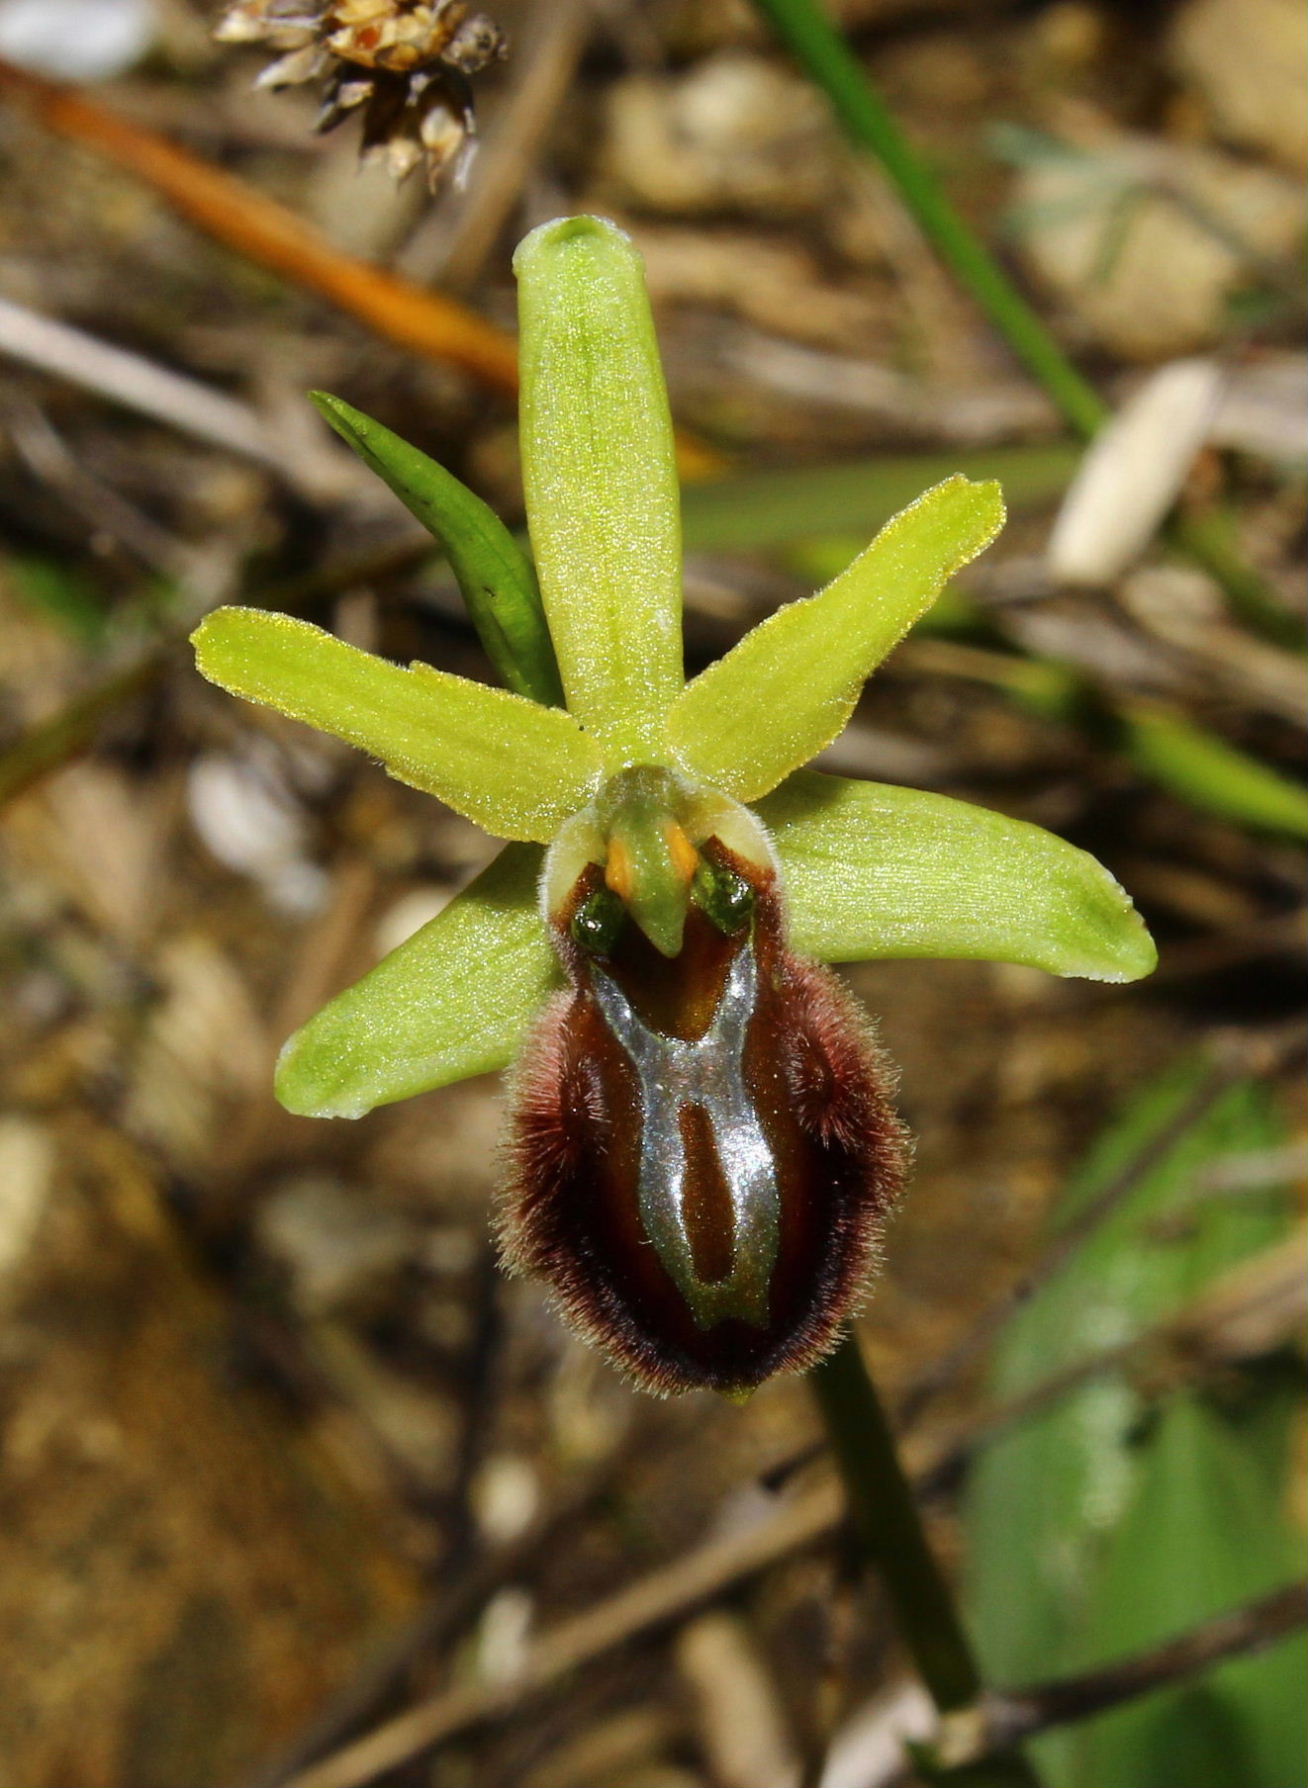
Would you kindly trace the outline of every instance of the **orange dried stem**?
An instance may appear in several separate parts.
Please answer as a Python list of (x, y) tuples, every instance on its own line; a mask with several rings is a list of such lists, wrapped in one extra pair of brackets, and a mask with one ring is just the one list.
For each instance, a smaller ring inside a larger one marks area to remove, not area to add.
[[(516, 339), (459, 302), (343, 254), (310, 225), (251, 186), (79, 92), (0, 61), (0, 91), (24, 101), (47, 127), (92, 149), (141, 177), (179, 212), (213, 238), (298, 285), (319, 294), (399, 346), (430, 360), (456, 365), (497, 390), (513, 395), (519, 386)], [(704, 478), (722, 470), (725, 462), (709, 446), (682, 434), (677, 445), (682, 476)]]
[(82, 94), (0, 63), (0, 88), (24, 99), (48, 127), (97, 151), (143, 178), (178, 210), (213, 237), (298, 284), (320, 294), (401, 346), (425, 357), (457, 364), (492, 386), (511, 394), (517, 387), (517, 352), (514, 338), (460, 304), (341, 253), (319, 233), (277, 202), (155, 133), (125, 119)]

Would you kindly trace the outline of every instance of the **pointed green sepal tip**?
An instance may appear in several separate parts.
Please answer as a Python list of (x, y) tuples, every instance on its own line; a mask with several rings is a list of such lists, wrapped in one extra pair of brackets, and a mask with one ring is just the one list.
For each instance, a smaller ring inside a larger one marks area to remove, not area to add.
[(831, 743), (849, 720), (865, 679), (934, 603), (950, 577), (990, 544), (1003, 525), (1005, 512), (1000, 485), (955, 475), (936, 485), (892, 518), (864, 551), (820, 593), (779, 609), (685, 687), (669, 715), (669, 736), (680, 763), (692, 774), (739, 800), (755, 800)]
[(405, 668), (354, 647), (312, 624), (287, 615), (234, 606), (213, 611), (191, 637), (201, 674), (227, 691), (314, 726), (378, 757), (395, 778), (434, 795), (495, 836), (547, 842), (565, 818), (587, 802), (600, 778), (599, 750), (568, 713), (419, 663)]
[(1029, 965), (1057, 975), (1128, 983), (1150, 974), (1158, 962), (1154, 942), (1123, 888), (1093, 856), (1040, 827), (948, 796), (800, 771), (757, 805), (783, 859), (793, 942), (799, 950), (831, 962), (886, 958), (966, 958)]
[(536, 847), (511, 844), (450, 904), (353, 986), (347, 988), (290, 1038), (281, 1052), (275, 1076), (275, 1094), (285, 1109), (302, 1116), (360, 1118), (372, 1109), (477, 1074), (503, 1068), (514, 1058), (532, 1020), (557, 980), (557, 968), (540, 921), (536, 889), (544, 854)]
[(549, 706), (563, 706), (562, 686), (532, 562), (489, 506), (434, 460), (373, 419), (332, 394), (314, 390), (309, 397), (332, 428), (386, 484), (443, 547), (486, 652), (511, 691)]
[(682, 683), (680, 496), (671, 418), (640, 256), (626, 234), (601, 218), (574, 216), (541, 225), (522, 242), (513, 258), (519, 284), (521, 391), (520, 435), (527, 514), (541, 590), (570, 711), (604, 744), (611, 766), (666, 759), (665, 716)]

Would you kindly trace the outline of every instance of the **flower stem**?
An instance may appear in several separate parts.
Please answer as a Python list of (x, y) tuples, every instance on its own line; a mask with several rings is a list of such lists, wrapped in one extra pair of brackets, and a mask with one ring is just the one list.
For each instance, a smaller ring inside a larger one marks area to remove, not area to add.
[[(980, 238), (956, 211), (924, 158), (915, 149), (875, 89), (840, 31), (813, 0), (754, 0), (757, 7), (816, 85), (823, 90), (847, 136), (879, 160), (928, 239), (1082, 439), (1091, 440), (1111, 413)], [(1168, 540), (1210, 575), (1225, 592), (1234, 612), (1275, 644), (1297, 646), (1296, 623), (1225, 538), (1226, 518), (1216, 509), (1203, 517), (1174, 516), (1166, 531)]]
[[(900, 1464), (890, 1426), (852, 1331), (835, 1352), (812, 1371), (812, 1383), (847, 1493), (850, 1516), (861, 1551), (879, 1575), (890, 1600), (898, 1629), (939, 1712), (945, 1716), (974, 1706), (983, 1691), (979, 1667), (954, 1604), (952, 1592), (930, 1548), (911, 1488)], [(987, 1760), (986, 1782), (996, 1788), (1039, 1788), (1036, 1773), (1018, 1752)], [(942, 1772), (937, 1779), (958, 1783), (972, 1780), (962, 1773)]]

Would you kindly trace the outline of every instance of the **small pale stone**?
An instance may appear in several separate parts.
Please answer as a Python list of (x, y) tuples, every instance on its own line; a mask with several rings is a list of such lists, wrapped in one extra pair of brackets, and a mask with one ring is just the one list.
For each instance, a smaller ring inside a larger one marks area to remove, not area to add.
[(840, 162), (838, 143), (823, 102), (806, 83), (758, 56), (728, 52), (706, 59), (686, 75), (671, 79), (641, 74), (616, 84), (608, 99), (606, 140), (600, 153), (604, 181), (624, 199), (658, 211), (691, 214), (729, 209), (773, 219), (810, 212), (829, 193)]
[(1308, 12), (1300, 0), (1194, 0), (1178, 14), (1170, 48), (1181, 74), (1200, 89), (1218, 134), (1235, 145), (1262, 151), (1296, 172), (1308, 168)]
[(1291, 256), (1303, 236), (1302, 199), (1296, 184), (1271, 169), (1248, 165), (1216, 151), (1179, 147), (1111, 130), (1100, 121), (1067, 142), (1068, 153), (1026, 162), (1016, 184), (1016, 209), (1025, 224), (1021, 252), (1037, 277), (1063, 300), (1083, 334), (1128, 357), (1147, 361), (1172, 357), (1219, 342), (1229, 327), (1228, 299), (1258, 278), (1258, 262)]
[(76, 81), (95, 81), (119, 74), (142, 57), (153, 39), (156, 24), (150, 0), (0, 0), (0, 57), (54, 78)]
[(500, 1455), (487, 1460), (477, 1476), (473, 1491), (473, 1499), (479, 1523), (487, 1539), (501, 1546), (516, 1540), (528, 1529), (540, 1506), (540, 1488), (537, 1472), (527, 1460), (510, 1455)]
[(1145, 549), (1177, 499), (1207, 433), (1221, 390), (1224, 375), (1215, 360), (1190, 359), (1173, 362), (1148, 378), (1098, 436), (1087, 451), (1063, 501), (1049, 544), (1048, 568), (1058, 581), (1094, 585), (1110, 585)]

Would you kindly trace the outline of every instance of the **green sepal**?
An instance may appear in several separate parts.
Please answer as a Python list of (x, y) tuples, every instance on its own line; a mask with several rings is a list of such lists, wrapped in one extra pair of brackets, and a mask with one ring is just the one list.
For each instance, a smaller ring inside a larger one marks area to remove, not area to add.
[(588, 801), (602, 768), (597, 749), (567, 712), (421, 664), (404, 668), (349, 645), (308, 622), (260, 610), (226, 606), (211, 613), (192, 636), (199, 670), (211, 681), (239, 696), (268, 705), (375, 755), (397, 779), (431, 793), (491, 833), (502, 837), (548, 842), (564, 818)]
[(524, 488), (536, 567), (569, 708), (601, 740), (611, 767), (666, 760), (664, 718), (681, 685), (681, 563), (679, 490), (671, 420), (640, 256), (623, 232), (597, 217), (576, 217), (541, 225), (521, 243), (513, 260), (518, 279), (522, 384), (520, 427)]
[(538, 846), (510, 845), (448, 906), (294, 1034), (281, 1051), (275, 1082), (276, 1096), (288, 1110), (305, 1116), (357, 1118), (377, 1107), (477, 1074), (502, 1068), (513, 1059), (531, 1021), (558, 977), (538, 909), (536, 887), (543, 856)]
[(376, 421), (331, 394), (315, 390), (309, 396), (328, 423), (442, 545), (485, 650), (511, 691), (549, 706), (563, 706), (563, 691), (533, 565), (516, 540), (487, 504), (431, 458)]
[(737, 800), (756, 800), (830, 743), (847, 723), (865, 679), (936, 599), (950, 576), (987, 546), (1003, 525), (1004, 507), (997, 483), (975, 484), (958, 475), (932, 488), (889, 522), (856, 560), (818, 595), (783, 607), (685, 687), (668, 716), (669, 739), (682, 767)]
[(828, 961), (902, 957), (970, 958), (1030, 965), (1055, 974), (1124, 983), (1149, 974), (1157, 963), (1154, 943), (1126, 894), (1097, 859), (1039, 827), (959, 800), (897, 787), (800, 771), (756, 806), (783, 859), (793, 944), (801, 951)]

